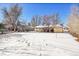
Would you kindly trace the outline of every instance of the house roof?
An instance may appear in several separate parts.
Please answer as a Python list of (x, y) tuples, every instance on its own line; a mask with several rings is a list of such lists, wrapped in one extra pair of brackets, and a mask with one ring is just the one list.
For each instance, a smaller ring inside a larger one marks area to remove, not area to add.
[(41, 25), (39, 26), (34, 27), (37, 28), (44, 28), (49, 26), (45, 26)]
[[(51, 27), (62, 27), (60, 28), (64, 27), (63, 28), (65, 27), (59, 24), (56, 25), (49, 25), (50, 28)], [(40, 25), (35, 27), (36, 28), (42, 28), (49, 27), (45, 25)]]
[(56, 27), (64, 27), (59, 24), (57, 24)]

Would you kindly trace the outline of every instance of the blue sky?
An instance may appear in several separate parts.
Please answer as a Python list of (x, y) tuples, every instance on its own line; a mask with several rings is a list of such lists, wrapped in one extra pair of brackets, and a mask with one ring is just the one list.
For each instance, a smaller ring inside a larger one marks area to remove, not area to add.
[[(62, 23), (66, 23), (67, 21), (68, 16), (70, 13), (70, 9), (73, 4), (65, 3), (66, 4), (62, 3), (64, 4), (60, 3), (55, 4), (57, 3), (22, 3), (20, 4), (19, 2), (19, 6), (21, 6), (23, 8), (22, 11), (21, 19), (24, 21), (30, 22), (29, 21), (31, 20), (32, 16), (37, 15), (51, 15), (55, 13), (58, 13), (60, 17), (60, 19)], [(11, 3), (9, 4), (10, 3), (4, 4), (6, 3), (0, 3), (0, 21), (2, 21), (3, 17), (1, 9), (5, 7), (9, 8), (12, 4)]]

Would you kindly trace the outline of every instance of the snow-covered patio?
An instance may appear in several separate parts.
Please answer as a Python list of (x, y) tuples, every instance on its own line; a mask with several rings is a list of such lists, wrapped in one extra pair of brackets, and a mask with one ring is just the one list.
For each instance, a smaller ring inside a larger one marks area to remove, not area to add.
[(0, 55), (4, 55), (2, 56), (6, 55), (10, 56), (14, 55), (13, 56), (19, 55), (26, 56), (63, 56), (61, 55), (66, 56), (74, 56), (72, 55), (76, 56), (79, 55), (79, 42), (75, 41), (75, 38), (68, 33), (40, 33), (36, 32), (38, 33), (29, 32), (31, 33), (27, 32), (23, 32), (19, 33), (13, 33), (2, 35), (0, 35)]

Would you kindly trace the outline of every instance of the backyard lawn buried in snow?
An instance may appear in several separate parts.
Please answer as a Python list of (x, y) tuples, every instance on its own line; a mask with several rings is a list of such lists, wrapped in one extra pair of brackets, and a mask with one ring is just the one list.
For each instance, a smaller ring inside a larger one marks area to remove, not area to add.
[(79, 56), (79, 42), (75, 41), (76, 38), (71, 35), (68, 33), (41, 33), (35, 32), (37, 33), (29, 32), (20, 32), (18, 33), (17, 31), (16, 33), (12, 33), (0, 35), (0, 55), (3, 56), (5, 55), (10, 56), (17, 56), (15, 55), (19, 56), (17, 55), (22, 56)]

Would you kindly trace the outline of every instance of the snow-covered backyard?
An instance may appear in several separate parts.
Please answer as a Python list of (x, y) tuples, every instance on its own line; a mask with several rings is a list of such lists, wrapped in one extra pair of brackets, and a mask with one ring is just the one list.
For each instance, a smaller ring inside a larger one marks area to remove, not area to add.
[(29, 32), (31, 33), (27, 32), (23, 32), (19, 33), (12, 33), (1, 35), (0, 36), (0, 55), (3, 56), (5, 55), (10, 56), (19, 56), (17, 55), (26, 56), (78, 56), (79, 54), (79, 42), (75, 41), (75, 37), (72, 36), (68, 33), (40, 33), (36, 32), (38, 33)]

